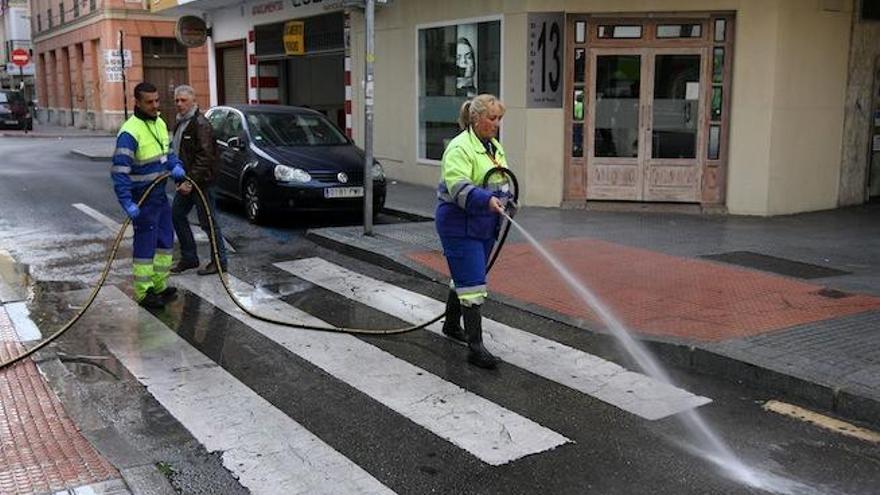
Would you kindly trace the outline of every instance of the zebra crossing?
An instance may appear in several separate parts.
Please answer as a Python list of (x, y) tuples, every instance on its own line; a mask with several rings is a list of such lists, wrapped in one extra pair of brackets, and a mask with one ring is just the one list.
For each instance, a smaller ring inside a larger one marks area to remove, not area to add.
[[(208, 451), (222, 451), (223, 464), (253, 493), (394, 493), (376, 472), (370, 472), (302, 425), (181, 337), (162, 320), (142, 308), (115, 286), (102, 289), (98, 302), (102, 316), (121, 323), (97, 328), (98, 338), (162, 406), (184, 426)], [(541, 456), (575, 442), (562, 433), (466, 389), (355, 336), (347, 334), (292, 329), (251, 318), (231, 302), (216, 277), (174, 276), (173, 283), (212, 313), (221, 314), (321, 370), (389, 411), (396, 419), (426, 431), (434, 442), (442, 442), (490, 467), (501, 467), (530, 456)], [(599, 357), (485, 318), (488, 345), (507, 363), (637, 416), (654, 420), (709, 403), (709, 399), (657, 381)], [(304, 281), (407, 322), (423, 321), (442, 311), (444, 303), (317, 258), (276, 263), (281, 275)], [(241, 300), (258, 314), (294, 323), (328, 326), (326, 322), (229, 274), (230, 285)], [(440, 325), (427, 330), (440, 333)]]

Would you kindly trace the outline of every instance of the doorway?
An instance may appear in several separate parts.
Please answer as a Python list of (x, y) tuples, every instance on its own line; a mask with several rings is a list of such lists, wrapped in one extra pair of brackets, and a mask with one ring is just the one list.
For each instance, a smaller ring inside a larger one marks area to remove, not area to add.
[(727, 18), (705, 14), (699, 17), (680, 17), (665, 19), (624, 19), (573, 15), (569, 20), (569, 90), (566, 95), (567, 147), (565, 198), (568, 203), (597, 200), (700, 203), (723, 203), (723, 180), (725, 164), (727, 115), (724, 86), (729, 84), (729, 46), (731, 27)]
[(880, 201), (880, 56), (875, 61), (873, 93), (873, 103), (871, 117), (869, 168), (868, 195), (869, 201), (874, 202)]
[(161, 117), (165, 120), (168, 129), (172, 128), (175, 122), (177, 113), (174, 98), (174, 88), (180, 85), (188, 83), (187, 50), (173, 38), (142, 38), (144, 80), (156, 86), (159, 92)]

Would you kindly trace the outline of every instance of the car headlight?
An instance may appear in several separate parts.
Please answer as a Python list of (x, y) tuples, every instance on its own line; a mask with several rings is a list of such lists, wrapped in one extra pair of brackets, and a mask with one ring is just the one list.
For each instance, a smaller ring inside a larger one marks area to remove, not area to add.
[(378, 162), (374, 162), (372, 169), (372, 178), (375, 180), (384, 180), (385, 176), (383, 167)]
[(274, 175), (276, 180), (280, 182), (289, 182), (306, 183), (312, 180), (309, 173), (304, 170), (284, 165), (276, 165), (274, 169)]

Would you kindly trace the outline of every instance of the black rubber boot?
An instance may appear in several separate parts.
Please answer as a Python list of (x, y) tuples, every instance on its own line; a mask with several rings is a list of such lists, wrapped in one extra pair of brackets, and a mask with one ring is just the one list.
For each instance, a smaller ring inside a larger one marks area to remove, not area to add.
[(458, 297), (454, 290), (450, 290), (448, 296), (446, 303), (445, 319), (442, 330), (443, 334), (450, 338), (463, 342), (467, 342), (466, 334), (460, 323), (462, 314), (461, 309), (461, 305)]
[(464, 306), (462, 310), (464, 320), (465, 330), (467, 334), (469, 350), (467, 361), (476, 366), (487, 369), (495, 369), (499, 360), (496, 357), (489, 353), (483, 345), (481, 307), (480, 305)]

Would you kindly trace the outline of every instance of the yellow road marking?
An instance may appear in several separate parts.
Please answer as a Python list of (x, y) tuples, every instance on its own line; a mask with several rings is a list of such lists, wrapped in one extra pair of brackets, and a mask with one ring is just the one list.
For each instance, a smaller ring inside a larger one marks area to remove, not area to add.
[(763, 409), (801, 420), (838, 433), (874, 443), (880, 443), (880, 433), (853, 425), (837, 419), (827, 416), (790, 404), (774, 400), (770, 400), (764, 404)]

